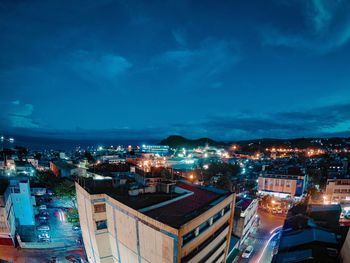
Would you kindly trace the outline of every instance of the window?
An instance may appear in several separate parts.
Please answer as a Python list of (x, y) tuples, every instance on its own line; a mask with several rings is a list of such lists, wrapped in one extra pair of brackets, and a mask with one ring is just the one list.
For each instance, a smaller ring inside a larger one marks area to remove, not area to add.
[(279, 186), (279, 179), (276, 179), (275, 182), (275, 186)]
[(99, 221), (96, 221), (96, 229), (98, 230), (107, 229), (107, 220), (103, 220)]
[(106, 211), (106, 205), (104, 204), (96, 204), (95, 203), (94, 208), (95, 213), (107, 212)]

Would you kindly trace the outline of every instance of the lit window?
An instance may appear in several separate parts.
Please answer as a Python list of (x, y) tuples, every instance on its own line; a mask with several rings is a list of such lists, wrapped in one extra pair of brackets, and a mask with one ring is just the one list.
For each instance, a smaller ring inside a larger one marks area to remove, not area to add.
[(107, 212), (106, 211), (106, 205), (104, 204), (96, 204), (95, 203), (94, 208), (95, 213)]

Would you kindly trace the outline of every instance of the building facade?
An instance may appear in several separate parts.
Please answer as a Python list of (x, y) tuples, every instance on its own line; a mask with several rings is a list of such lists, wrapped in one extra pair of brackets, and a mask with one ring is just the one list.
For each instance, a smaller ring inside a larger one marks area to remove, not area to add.
[(8, 184), (8, 182), (4, 180), (1, 180), (0, 183), (0, 245), (3, 245), (14, 246), (15, 242), (15, 218), (11, 199), (5, 196), (5, 192), (7, 188)]
[(224, 262), (227, 255), (232, 228), (235, 195), (231, 193), (224, 193), (212, 189), (208, 190), (183, 183), (177, 185), (173, 188), (173, 197), (164, 201), (163, 197), (168, 198), (170, 194), (155, 193), (154, 197), (151, 193), (145, 193), (140, 195), (124, 196), (108, 190), (98, 191), (92, 190), (85, 185), (76, 183), (77, 198), (82, 234), (87, 256), (89, 262), (186, 262)]
[(234, 217), (233, 232), (234, 235), (240, 238), (239, 245), (239, 246), (243, 244), (246, 239), (251, 231), (253, 230), (254, 225), (257, 221), (258, 219), (257, 215), (258, 201), (257, 199), (253, 199), (241, 198), (237, 197), (236, 200)]
[(307, 175), (297, 175), (275, 174), (269, 174), (261, 173), (258, 179), (258, 190), (260, 194), (266, 194), (273, 195), (277, 197), (284, 198), (289, 196), (294, 197), (298, 197), (302, 196), (306, 188), (307, 184)]
[(331, 203), (350, 203), (350, 179), (329, 179), (327, 180), (326, 191), (326, 201), (330, 202)]

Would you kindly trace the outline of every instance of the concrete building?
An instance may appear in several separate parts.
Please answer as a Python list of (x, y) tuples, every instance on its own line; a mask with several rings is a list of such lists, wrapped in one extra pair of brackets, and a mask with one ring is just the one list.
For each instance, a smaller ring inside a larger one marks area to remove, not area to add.
[(6, 199), (11, 201), (11, 205), (13, 206), (14, 216), (15, 214), (16, 224), (24, 226), (30, 226), (35, 225), (34, 211), (33, 208), (34, 203), (34, 199), (31, 195), (29, 180), (25, 178), (17, 178), (15, 179), (10, 179), (9, 184), (5, 193)]
[(350, 231), (349, 229), (345, 240), (340, 252), (344, 263), (350, 263)]
[(12, 204), (11, 199), (7, 198), (6, 199), (5, 192), (9, 184), (7, 180), (0, 180), (0, 245), (3, 245), (14, 246), (15, 242), (15, 218)]
[(327, 180), (326, 191), (326, 195), (325, 202), (334, 203), (350, 203), (350, 179), (329, 179)]
[(139, 189), (132, 188), (131, 190), (114, 186), (111, 180), (87, 181), (76, 182), (77, 200), (83, 239), (89, 262), (121, 262), (125, 263), (142, 262), (225, 262), (230, 242), (234, 210), (235, 195), (218, 189), (200, 187), (182, 182), (168, 184), (165, 182)]
[(70, 177), (75, 174), (79, 174), (80, 170), (79, 167), (61, 160), (56, 160), (58, 161), (50, 161), (50, 170), (58, 177)]
[(261, 173), (258, 179), (258, 192), (263, 195), (266, 194), (275, 196), (281, 198), (285, 198), (289, 196), (294, 197), (301, 197), (306, 189), (307, 183), (307, 175), (297, 175), (279, 174), (275, 174)]
[(146, 153), (150, 153), (162, 155), (167, 155), (169, 152), (169, 146), (163, 145), (142, 145), (141, 148), (141, 152)]
[(236, 198), (235, 210), (234, 215), (233, 234), (238, 237), (240, 238), (239, 245), (240, 246), (245, 243), (244, 242), (249, 234), (253, 229), (254, 225), (257, 221), (257, 216), (258, 200), (256, 199), (250, 199), (246, 198), (236, 197)]

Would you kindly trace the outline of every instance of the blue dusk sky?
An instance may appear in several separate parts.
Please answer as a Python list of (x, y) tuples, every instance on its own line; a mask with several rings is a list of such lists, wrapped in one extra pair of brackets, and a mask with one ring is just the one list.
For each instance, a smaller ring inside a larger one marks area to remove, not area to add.
[(191, 138), (208, 137), (220, 140), (232, 140), (267, 137), (286, 138), (308, 136), (350, 136), (350, 1), (344, 0), (202, 1), (178, 0), (174, 1), (92, 0), (76, 1), (72, 0), (28, 1), (0, 1), (0, 134), (29, 134), (34, 136), (71, 137), (100, 137), (125, 139), (146, 138), (161, 138), (173, 134), (180, 134)]

